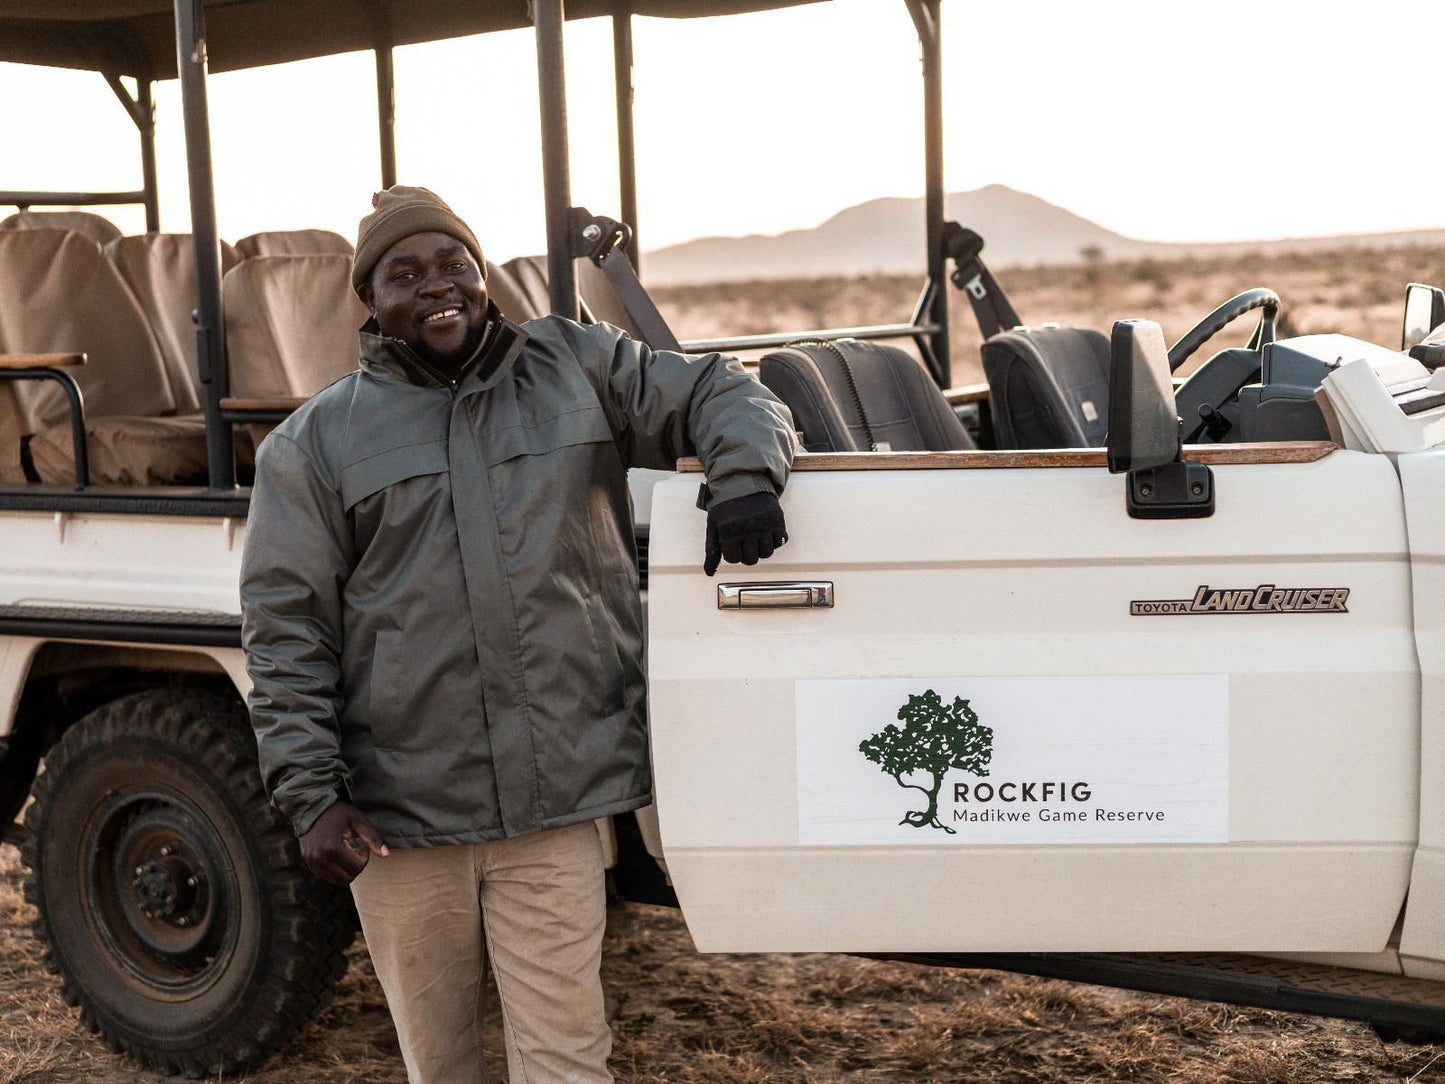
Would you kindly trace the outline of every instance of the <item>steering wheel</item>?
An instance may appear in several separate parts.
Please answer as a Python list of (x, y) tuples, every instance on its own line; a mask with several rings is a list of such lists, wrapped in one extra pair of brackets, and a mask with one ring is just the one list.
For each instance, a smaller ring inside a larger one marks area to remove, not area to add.
[(1209, 314), (1176, 343), (1168, 352), (1170, 368), (1173, 372), (1205, 342), (1234, 319), (1256, 308), (1265, 310), (1245, 348), (1221, 351), (1202, 364), (1176, 391), (1176, 405), (1183, 424), (1183, 439), (1187, 444), (1202, 440), (1223, 441), (1238, 421), (1237, 412), (1226, 408), (1236, 401), (1242, 388), (1260, 377), (1263, 346), (1275, 340), (1275, 322), (1282, 303), (1277, 294), (1268, 288), (1255, 288), (1236, 295)]
[(1211, 337), (1235, 319), (1257, 307), (1265, 309), (1260, 321), (1248, 344), (1248, 348), (1257, 351), (1275, 339), (1275, 323), (1281, 304), (1278, 294), (1267, 288), (1254, 288), (1232, 297), (1201, 320), (1168, 350), (1169, 370), (1174, 372)]

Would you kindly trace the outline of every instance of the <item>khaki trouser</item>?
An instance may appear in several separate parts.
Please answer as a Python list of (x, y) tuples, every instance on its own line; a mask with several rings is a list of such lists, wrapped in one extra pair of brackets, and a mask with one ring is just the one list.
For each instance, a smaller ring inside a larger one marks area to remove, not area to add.
[(368, 948), (391, 1011), (411, 1084), (481, 1084), (486, 1080), (482, 1057), (482, 994), (484, 961), (489, 957), (499, 991), (510, 1084), (604, 1084), (613, 1080), (605, 1065), (611, 1046), (599, 972), (605, 916), (604, 864), (596, 826), (584, 823), (500, 841), (391, 851), (389, 858), (373, 857), (352, 887)]

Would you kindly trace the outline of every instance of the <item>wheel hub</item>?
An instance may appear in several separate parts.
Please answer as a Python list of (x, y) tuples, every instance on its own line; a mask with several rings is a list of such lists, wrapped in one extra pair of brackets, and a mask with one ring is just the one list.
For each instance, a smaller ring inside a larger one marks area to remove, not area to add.
[(194, 917), (204, 884), (204, 874), (171, 845), (162, 845), (157, 857), (137, 867), (130, 887), (136, 894), (139, 910), (152, 920), (170, 919), (180, 926), (189, 925)]
[(113, 901), (112, 929), (122, 937), (118, 944), (129, 944), (128, 959), (153, 981), (172, 982), (203, 972), (215, 956), (225, 923), (222, 904), (214, 889), (217, 870), (224, 869), (223, 861), (207, 845), (208, 837), (185, 808), (167, 801), (141, 800), (124, 803), (112, 810), (104, 836), (112, 837), (108, 845), (111, 889), (101, 891)]

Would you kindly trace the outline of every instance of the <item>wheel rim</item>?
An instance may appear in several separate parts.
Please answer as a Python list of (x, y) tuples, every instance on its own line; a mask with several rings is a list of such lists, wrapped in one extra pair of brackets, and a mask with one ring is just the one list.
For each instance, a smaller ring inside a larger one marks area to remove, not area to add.
[(195, 997), (221, 977), (235, 949), (239, 892), (232, 863), (215, 827), (182, 796), (162, 790), (135, 790), (109, 793), (96, 809), (80, 857), (84, 909), (99, 944), (121, 974), (151, 997), (177, 1000)]

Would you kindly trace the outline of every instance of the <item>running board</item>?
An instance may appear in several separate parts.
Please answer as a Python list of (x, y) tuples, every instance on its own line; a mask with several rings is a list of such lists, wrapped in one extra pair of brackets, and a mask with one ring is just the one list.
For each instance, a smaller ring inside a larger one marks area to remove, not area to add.
[(1208, 953), (1160, 954), (860, 954), (881, 958), (953, 967), (986, 968), (1156, 993), (1367, 1022), (1381, 1028), (1427, 1033), (1432, 1042), (1445, 1035), (1445, 984), (1393, 974), (1239, 954)]

